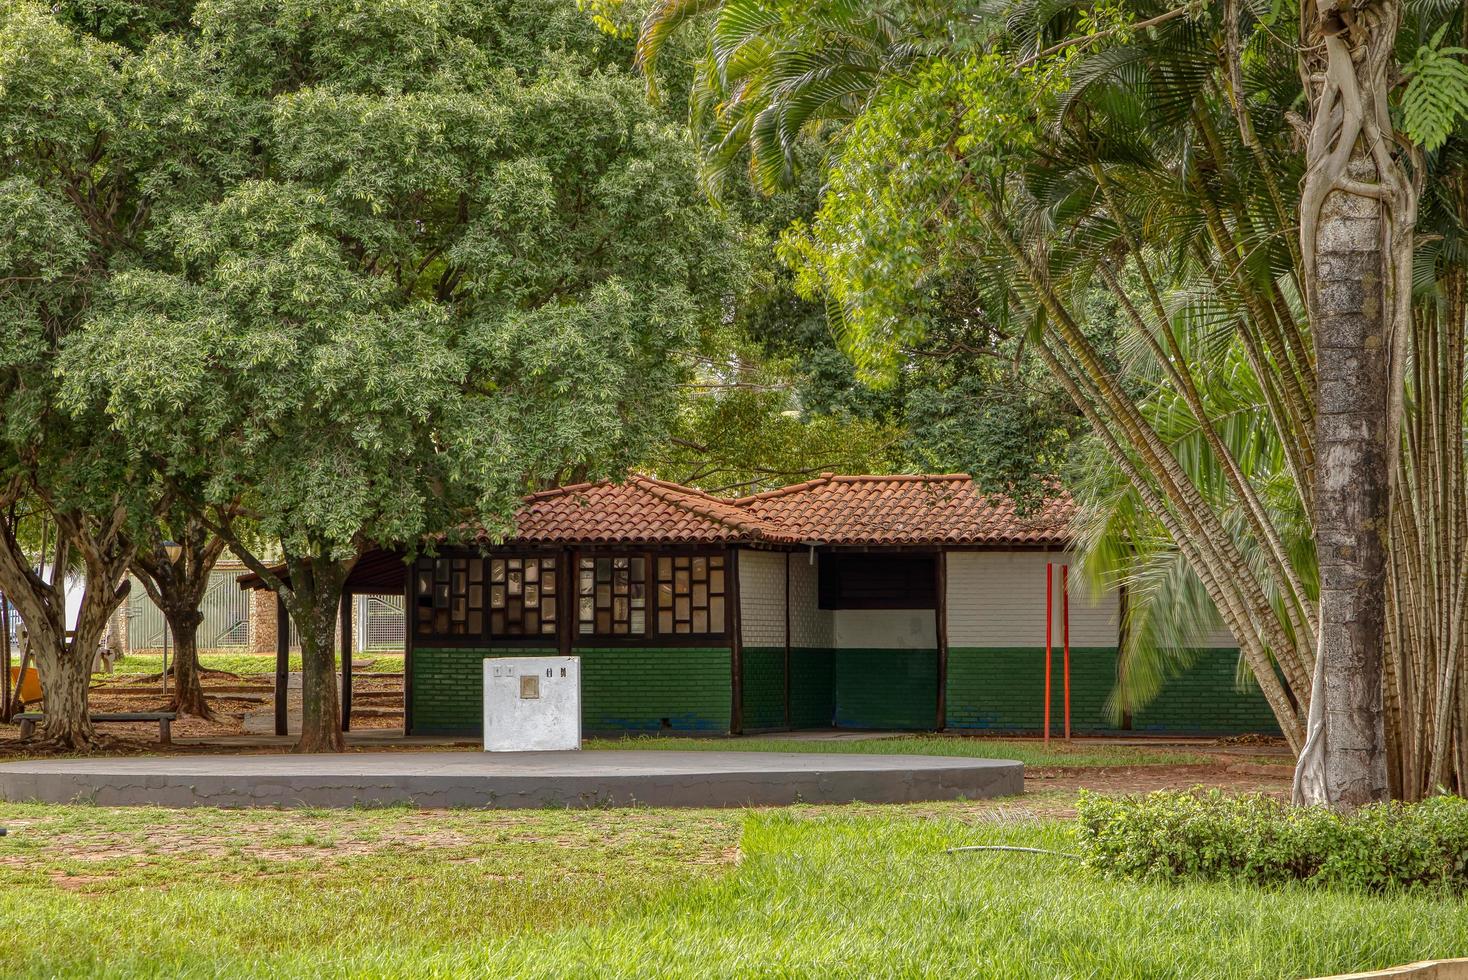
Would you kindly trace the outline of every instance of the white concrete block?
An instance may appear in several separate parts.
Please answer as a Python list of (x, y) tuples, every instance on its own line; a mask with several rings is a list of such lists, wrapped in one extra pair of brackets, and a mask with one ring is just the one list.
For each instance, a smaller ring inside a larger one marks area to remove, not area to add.
[(579, 749), (581, 738), (581, 695), (579, 657), (544, 656), (530, 657), (486, 658), (483, 663), (483, 723), (484, 751), (538, 751)]

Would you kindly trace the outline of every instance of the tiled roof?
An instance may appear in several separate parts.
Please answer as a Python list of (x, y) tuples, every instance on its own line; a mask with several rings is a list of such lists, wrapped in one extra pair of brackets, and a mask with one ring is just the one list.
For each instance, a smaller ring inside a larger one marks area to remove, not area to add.
[(518, 515), (516, 541), (531, 543), (730, 543), (755, 540), (793, 541), (728, 501), (694, 489), (636, 475), (623, 484), (602, 483), (567, 486), (529, 496)]
[(1067, 542), (1067, 530), (1074, 513), (1074, 504), (1068, 496), (1054, 498), (1029, 515), (1020, 515), (1011, 499), (981, 493), (968, 475), (826, 476), (814, 480), (733, 501), (765, 522), (803, 539), (832, 544), (906, 545), (911, 544), (1061, 544)]
[(827, 474), (817, 479), (744, 498), (720, 498), (692, 488), (636, 475), (623, 484), (599, 483), (565, 487), (531, 495), (519, 515), (517, 541), (528, 543), (721, 543), (752, 542), (858, 545), (1001, 544), (1064, 544), (1075, 507), (1068, 497), (1055, 498), (1030, 515), (1020, 516), (1009, 499), (981, 494), (967, 475), (873, 476), (838, 476)]

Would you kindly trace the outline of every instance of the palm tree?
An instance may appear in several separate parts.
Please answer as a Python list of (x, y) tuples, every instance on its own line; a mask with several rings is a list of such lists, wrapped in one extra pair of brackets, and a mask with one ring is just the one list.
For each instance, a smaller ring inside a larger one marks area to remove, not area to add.
[[(1293, 748), (1304, 749), (1317, 674), (1321, 616), (1313, 536), (1343, 524), (1339, 507), (1318, 512), (1317, 480), (1343, 499), (1352, 490), (1319, 461), (1338, 451), (1340, 430), (1316, 423), (1321, 381), (1307, 309), (1317, 243), (1295, 237), (1306, 161), (1298, 151), (1302, 90), (1294, 38), (1262, 8), (1229, 2), (1193, 9), (1140, 4), (1134, 22), (1084, 4), (1004, 3), (1002, 26), (985, 10), (946, 31), (851, 4), (824, 4), (806, 13), (791, 6), (735, 0), (729, 3), (663, 4), (646, 21), (641, 52), (649, 68), (666, 33), (701, 13), (712, 19), (707, 53), (698, 67), (694, 115), (715, 185), (746, 150), (756, 182), (768, 186), (789, 176), (790, 147), (800, 131), (820, 126), (832, 154), (826, 205), (808, 233), (788, 236), (787, 249), (810, 286), (825, 291), (849, 350), (869, 367), (892, 369), (897, 347), (921, 328), (955, 278), (980, 286), (977, 315), (1019, 325), (1012, 342), (1042, 359), (1091, 424), (1106, 466), (1092, 492), (1088, 540), (1095, 570), (1129, 586), (1131, 627), (1122, 699), (1144, 696), (1193, 629), (1222, 616)], [(1460, 584), (1468, 535), (1462, 515), (1463, 252), (1443, 248), (1418, 284), (1431, 286), (1413, 310), (1405, 441), (1393, 494), (1385, 644), (1388, 771), (1395, 794), (1425, 793), (1450, 769), (1461, 783), (1468, 768), (1468, 711), (1459, 664), (1468, 590)], [(1127, 327), (1121, 360), (1110, 360), (1089, 335), (1085, 304), (1098, 289), (1110, 296)], [(1443, 225), (1465, 212), (1462, 146), (1451, 141), (1429, 161), (1447, 172)], [(1313, 797), (1350, 803), (1375, 795), (1371, 757), (1357, 760), (1356, 776), (1312, 785)], [(1462, 10), (1428, 4), (1409, 28), (1427, 38), (1445, 21), (1462, 31)], [(1365, 701), (1338, 706), (1372, 726), (1369, 690)], [(1364, 671), (1360, 643), (1357, 635), (1344, 667)]]

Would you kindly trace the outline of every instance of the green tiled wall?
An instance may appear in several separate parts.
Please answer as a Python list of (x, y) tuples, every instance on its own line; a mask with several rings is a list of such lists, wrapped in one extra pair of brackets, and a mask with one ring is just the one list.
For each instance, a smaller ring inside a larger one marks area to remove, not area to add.
[[(638, 731), (725, 733), (729, 731), (732, 690), (729, 649), (723, 648), (578, 648), (573, 652), (581, 658), (583, 731), (587, 734)], [(555, 649), (507, 649), (417, 648), (413, 655), (414, 732), (418, 734), (471, 734), (482, 730), (482, 662), (485, 657), (555, 655)]]
[[(1037, 731), (1043, 728), (1044, 648), (955, 648), (948, 651), (947, 724), (950, 729), (984, 729)], [(1133, 716), (1132, 730), (1199, 734), (1278, 733), (1278, 727), (1269, 708), (1258, 690), (1239, 691), (1233, 681), (1237, 651), (1224, 649), (1197, 650), (1195, 663), (1165, 684), (1157, 699)], [(1072, 727), (1073, 732), (1112, 732), (1118, 729), (1104, 709), (1117, 677), (1115, 648), (1073, 648), (1071, 661)], [(1061, 732), (1063, 713), (1062, 651), (1055, 650), (1052, 663), (1052, 731)]]
[(835, 652), (829, 649), (817, 648), (796, 648), (791, 650), (791, 724), (793, 728), (815, 728), (832, 726), (835, 715)]
[(937, 650), (873, 649), (840, 649), (835, 652), (835, 720), (837, 726), (861, 729), (933, 729), (936, 723), (937, 677)]
[(742, 695), (743, 727), (746, 732), (767, 729), (783, 728), (785, 724), (784, 669), (785, 652), (783, 648), (756, 648), (742, 649)]

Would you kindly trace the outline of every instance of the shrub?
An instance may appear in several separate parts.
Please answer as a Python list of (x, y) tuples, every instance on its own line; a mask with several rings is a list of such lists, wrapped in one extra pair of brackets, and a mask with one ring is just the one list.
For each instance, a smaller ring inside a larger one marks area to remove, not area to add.
[(1264, 795), (1226, 796), (1217, 790), (1155, 793), (1142, 797), (1113, 798), (1083, 793), (1078, 804), (1080, 849), (1088, 865), (1103, 872), (1154, 880), (1227, 880), (1266, 885), (1294, 881), (1372, 891), (1395, 889), (1465, 890), (1468, 886), (1468, 801), (1458, 797), (1435, 797), (1416, 804), (1386, 803), (1343, 814), (1323, 807), (1297, 807)]

